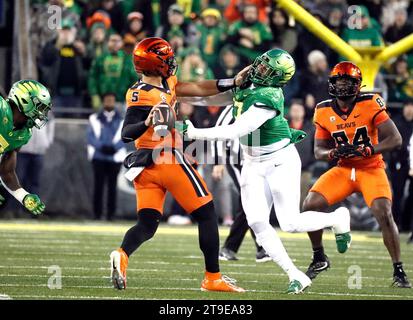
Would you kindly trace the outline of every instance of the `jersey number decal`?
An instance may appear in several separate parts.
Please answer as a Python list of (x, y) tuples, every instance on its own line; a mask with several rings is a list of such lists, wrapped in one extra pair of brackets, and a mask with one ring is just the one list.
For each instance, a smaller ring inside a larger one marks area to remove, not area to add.
[(138, 91), (134, 91), (133, 93), (132, 91), (132, 95), (131, 102), (137, 102), (139, 99), (139, 93)]
[(380, 107), (381, 109), (385, 107), (385, 104), (383, 100), (379, 97), (378, 98), (377, 96), (376, 101)]
[[(365, 126), (357, 128), (353, 139), (352, 144), (357, 145), (366, 145), (364, 146), (370, 145), (371, 140), (368, 134), (367, 128)], [(345, 131), (338, 131), (333, 133), (332, 134), (332, 135), (335, 140), (337, 144), (349, 143), (349, 140), (347, 136)]]
[(3, 136), (3, 135), (0, 134), (0, 151), (2, 154), (5, 150), (9, 145), (9, 144)]
[(234, 104), (234, 110), (233, 114), (234, 118), (238, 118), (241, 115), (243, 106), (243, 102), (235, 101)]

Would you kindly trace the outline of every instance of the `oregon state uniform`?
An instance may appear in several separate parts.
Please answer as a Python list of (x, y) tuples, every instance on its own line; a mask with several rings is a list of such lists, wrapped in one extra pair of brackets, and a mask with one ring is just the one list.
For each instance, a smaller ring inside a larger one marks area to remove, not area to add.
[[(212, 197), (203, 179), (193, 167), (186, 159), (182, 151), (182, 138), (176, 129), (172, 129), (170, 134), (163, 138), (157, 136), (151, 125), (139, 138), (135, 140), (135, 145), (137, 149), (157, 149), (161, 150), (160, 155), (156, 157), (155, 163), (145, 168), (134, 181), (137, 199), (137, 210), (148, 208), (154, 209), (162, 213), (166, 194), (168, 190), (179, 204), (189, 213), (190, 213), (211, 201)], [(127, 108), (142, 108), (145, 110), (149, 110), (160, 103), (165, 102), (170, 105), (173, 110), (176, 103), (176, 98), (175, 87), (177, 83), (177, 76), (170, 76), (165, 82), (165, 88), (156, 87), (142, 82), (138, 82), (128, 90), (126, 96)]]
[[(316, 127), (315, 139), (333, 139), (337, 145), (346, 142), (356, 145), (373, 145), (378, 144), (378, 126), (389, 119), (383, 98), (376, 94), (360, 94), (351, 108), (345, 113), (339, 107), (335, 99), (326, 100), (317, 105), (314, 116), (314, 123)], [(329, 170), (320, 177), (310, 191), (322, 194), (326, 199), (329, 205), (339, 202), (355, 192), (361, 192), (369, 208), (374, 199), (383, 197), (392, 200), (391, 189), (385, 171), (385, 164), (381, 154), (374, 154), (369, 157), (357, 157), (345, 159), (340, 159), (337, 166)]]

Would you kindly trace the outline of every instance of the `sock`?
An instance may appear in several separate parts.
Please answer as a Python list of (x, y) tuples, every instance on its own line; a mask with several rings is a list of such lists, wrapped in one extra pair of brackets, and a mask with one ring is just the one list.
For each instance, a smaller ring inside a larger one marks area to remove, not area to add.
[(191, 213), (191, 215), (198, 223), (198, 228), (199, 244), (200, 248), (203, 253), (205, 262), (205, 267), (207, 272), (212, 273), (217, 273), (220, 271), (219, 268), (218, 255), (219, 257), (219, 238), (217, 218), (215, 212), (214, 205), (212, 201), (199, 208)]
[(275, 262), (285, 271), (291, 280), (297, 272), (298, 270), (288, 255), (278, 235), (269, 223), (259, 222), (254, 224), (250, 226), (254, 231), (258, 244), (262, 246), (266, 252), (272, 259)]
[(217, 280), (221, 278), (221, 273), (219, 272), (213, 273), (206, 271), (205, 274), (205, 278), (209, 280)]
[(326, 259), (323, 246), (317, 248), (313, 248), (313, 260), (318, 262), (319, 261), (326, 261)]
[(397, 263), (393, 263), (394, 273), (392, 274), (397, 275), (405, 275), (405, 273), (403, 269), (403, 265), (402, 262), (395, 262)]
[(151, 209), (143, 209), (138, 211), (139, 219), (137, 224), (128, 230), (125, 235), (122, 243), (121, 247), (128, 256), (128, 257), (144, 242), (152, 238), (156, 231), (160, 221), (161, 215), (157, 210)]

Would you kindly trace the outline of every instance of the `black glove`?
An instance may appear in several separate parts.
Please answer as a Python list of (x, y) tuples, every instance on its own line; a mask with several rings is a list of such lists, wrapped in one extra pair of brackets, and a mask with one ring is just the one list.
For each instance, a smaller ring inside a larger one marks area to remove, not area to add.
[(331, 150), (329, 154), (329, 158), (332, 159), (342, 158), (363, 157), (368, 157), (374, 154), (374, 148), (371, 146), (360, 146), (362, 145), (357, 146), (347, 143), (342, 143), (344, 144), (340, 144), (337, 148)]
[(357, 149), (357, 147), (351, 144), (347, 143), (344, 143), (337, 146), (337, 147), (329, 151), (329, 158), (331, 159), (350, 158), (355, 156), (354, 154)]
[(110, 155), (112, 155), (116, 153), (116, 149), (113, 146), (109, 145), (103, 145), (100, 150), (103, 154)]

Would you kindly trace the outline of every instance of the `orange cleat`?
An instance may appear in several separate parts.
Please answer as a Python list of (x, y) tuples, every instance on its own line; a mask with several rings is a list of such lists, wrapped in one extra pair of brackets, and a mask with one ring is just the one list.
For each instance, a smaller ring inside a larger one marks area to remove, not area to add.
[(122, 248), (120, 248), (111, 252), (110, 256), (111, 262), (111, 278), (115, 289), (120, 289), (118, 290), (126, 289), (126, 271), (128, 264), (128, 257), (126, 253), (124, 252)]
[(230, 278), (226, 276), (222, 276), (220, 272), (215, 273), (205, 272), (205, 277), (201, 284), (201, 290), (204, 291), (210, 291), (233, 292), (245, 292), (245, 289), (242, 288), (235, 285), (236, 280)]

